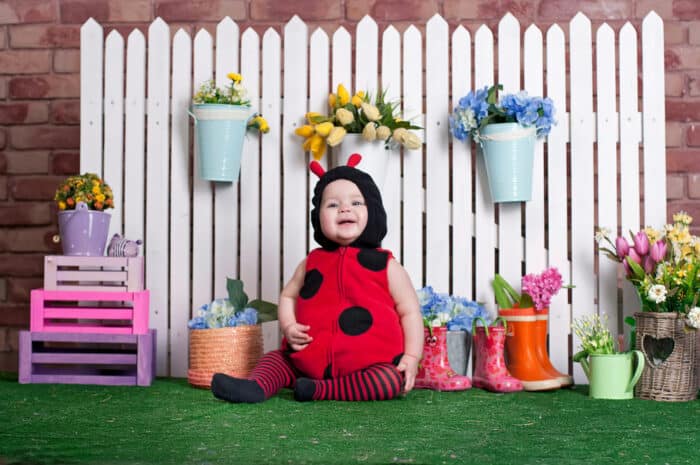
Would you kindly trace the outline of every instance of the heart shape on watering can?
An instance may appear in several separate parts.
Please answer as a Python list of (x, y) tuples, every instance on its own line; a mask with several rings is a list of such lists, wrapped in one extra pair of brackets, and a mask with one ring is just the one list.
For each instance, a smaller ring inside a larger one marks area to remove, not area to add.
[(662, 338), (658, 339), (648, 335), (644, 335), (643, 340), (643, 350), (649, 363), (656, 367), (663, 363), (673, 352), (675, 344), (674, 338)]

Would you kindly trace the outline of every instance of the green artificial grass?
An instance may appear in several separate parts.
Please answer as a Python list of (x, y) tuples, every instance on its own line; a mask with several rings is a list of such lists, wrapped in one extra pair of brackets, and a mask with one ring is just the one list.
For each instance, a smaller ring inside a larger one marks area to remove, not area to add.
[(495, 394), (476, 389), (451, 394), (417, 389), (404, 398), (385, 402), (296, 402), (288, 390), (264, 403), (255, 405), (234, 405), (215, 400), (209, 391), (191, 388), (184, 379), (159, 379), (149, 388), (66, 385), (19, 385), (14, 375), (0, 374), (0, 465), (21, 463), (26, 464), (392, 464), (697, 464), (700, 446), (700, 402), (668, 403), (641, 400), (611, 401), (588, 399), (586, 386), (546, 393)]

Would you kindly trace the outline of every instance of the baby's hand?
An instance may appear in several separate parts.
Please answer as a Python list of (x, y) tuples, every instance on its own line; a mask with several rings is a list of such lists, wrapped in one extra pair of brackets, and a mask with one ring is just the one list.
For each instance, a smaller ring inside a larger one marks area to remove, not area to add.
[(296, 351), (299, 351), (305, 348), (313, 339), (308, 333), (310, 326), (297, 323), (292, 323), (283, 329), (284, 335), (292, 349)]
[(397, 367), (398, 371), (403, 372), (405, 380), (404, 393), (408, 393), (413, 389), (418, 369), (419, 359), (415, 356), (408, 354), (404, 354), (401, 359)]

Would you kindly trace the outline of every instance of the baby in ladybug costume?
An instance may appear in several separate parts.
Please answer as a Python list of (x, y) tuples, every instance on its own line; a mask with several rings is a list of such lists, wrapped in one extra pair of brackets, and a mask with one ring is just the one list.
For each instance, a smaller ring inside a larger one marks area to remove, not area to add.
[(314, 238), (321, 247), (314, 250), (302, 261), (281, 293), (279, 305), (279, 321), (284, 337), (281, 349), (265, 354), (247, 380), (218, 373), (212, 379), (212, 392), (218, 398), (232, 402), (260, 402), (274, 395), (283, 387), (293, 388), (296, 400), (378, 400), (391, 399), (413, 388), (423, 345), (423, 322), (416, 293), (407, 273), (388, 250), (379, 248), (387, 231), (386, 216), (379, 190), (370, 175), (354, 167), (361, 161), (361, 155), (353, 154), (346, 165), (326, 171), (316, 162), (311, 162), (311, 169), (319, 178), (312, 201), (311, 223), (314, 229)]

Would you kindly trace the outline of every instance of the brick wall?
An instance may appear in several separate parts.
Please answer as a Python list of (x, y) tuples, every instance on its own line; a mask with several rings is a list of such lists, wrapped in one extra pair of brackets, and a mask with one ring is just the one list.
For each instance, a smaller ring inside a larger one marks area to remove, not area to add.
[(569, 21), (577, 11), (583, 11), (593, 22), (594, 28), (606, 21), (617, 30), (628, 20), (638, 27), (642, 18), (653, 8), (665, 20), (665, 36), (669, 213), (684, 208), (700, 221), (700, 1), (695, 0), (262, 0), (0, 0), (0, 370), (16, 370), (17, 329), (28, 326), (28, 295), (30, 289), (42, 286), (43, 254), (61, 251), (52, 239), (57, 232), (55, 208), (51, 200), (56, 184), (67, 174), (75, 174), (79, 168), (79, 49), (80, 25), (92, 16), (109, 30), (116, 29), (124, 35), (136, 27), (145, 33), (150, 22), (159, 15), (175, 29), (182, 27), (191, 32), (203, 26), (213, 31), (216, 23), (225, 16), (233, 18), (243, 30), (249, 26), (261, 33), (270, 26), (282, 32), (283, 25), (296, 13), (313, 29), (318, 26), (331, 33), (341, 24), (352, 32), (357, 21), (367, 13), (379, 22), (380, 30), (390, 23), (402, 31), (413, 22), (422, 30), (426, 20), (438, 12), (453, 26), (461, 24), (473, 31), (483, 23), (493, 28), (505, 12), (510, 11), (524, 24), (537, 23), (543, 30), (555, 22), (567, 30)]

